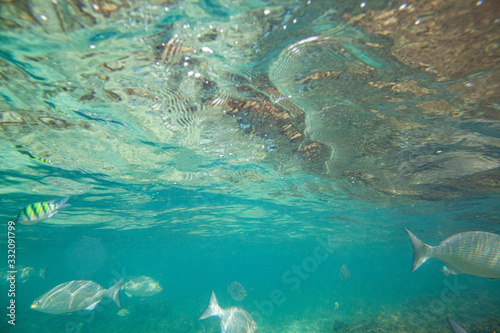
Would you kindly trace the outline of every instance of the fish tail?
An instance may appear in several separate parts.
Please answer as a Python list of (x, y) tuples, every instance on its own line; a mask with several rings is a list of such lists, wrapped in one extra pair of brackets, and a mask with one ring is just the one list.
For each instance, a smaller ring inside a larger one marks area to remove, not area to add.
[(55, 202), (55, 206), (54, 210), (57, 210), (65, 208), (71, 206), (70, 204), (66, 204), (67, 200), (68, 202), (69, 197), (67, 197), (63, 199), (56, 203)]
[(426, 244), (419, 239), (411, 232), (405, 228), (407, 232), (414, 250), (413, 260), (412, 267), (412, 273), (416, 270), (432, 256), (431, 251), (432, 253), (432, 247)]
[(116, 303), (118, 307), (121, 307), (120, 296), (120, 292), (122, 284), (123, 284), (124, 278), (120, 279), (120, 280), (107, 290), (105, 296), (106, 296), (112, 299)]
[(216, 296), (213, 290), (212, 291), (208, 306), (200, 316), (199, 319), (200, 320), (213, 316), (217, 316), (219, 315), (221, 310), (219, 305), (218, 304)]

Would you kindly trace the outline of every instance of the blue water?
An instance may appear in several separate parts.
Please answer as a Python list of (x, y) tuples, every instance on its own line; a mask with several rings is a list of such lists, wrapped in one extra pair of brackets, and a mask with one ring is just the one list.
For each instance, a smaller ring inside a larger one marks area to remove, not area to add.
[[(18, 278), (13, 296), (3, 278), (0, 287), (0, 332), (220, 332), (219, 318), (198, 319), (214, 291), (222, 308), (237, 306), (251, 313), (261, 332), (452, 332), (445, 318), (452, 318), (470, 332), (500, 331), (500, 283), (471, 275), (444, 275), (442, 262), (433, 258), (411, 273), (413, 250), (404, 228), (408, 228), (427, 244), (436, 245), (451, 235), (472, 230), (500, 233), (498, 173), (500, 169), (496, 96), (498, 67), (491, 52), (498, 23), (494, 24), (492, 4), (454, 4), (449, 11), (441, 3), (431, 16), (424, 0), (421, 5), (377, 1), (370, 3), (315, 1), (134, 1), (85, 3), (69, 0), (0, 3), (0, 218), (2, 226), (0, 273), (7, 271), (8, 225), (26, 205), (68, 197), (70, 206), (51, 218), (34, 225), (15, 224), (15, 265), (47, 270), (44, 279), (36, 274), (23, 282)], [(121, 291), (121, 309), (129, 310), (127, 316), (118, 316), (119, 307), (106, 297), (93, 310), (54, 315), (30, 309), (34, 300), (59, 284), (75, 280), (92, 280), (107, 289), (123, 277), (125, 281), (142, 274), (159, 281), (164, 291), (149, 297), (128, 297)], [(475, 27), (482, 35), (473, 44), (466, 33), (459, 36), (457, 45), (442, 42), (457, 16), (469, 12), (483, 19)], [(479, 45), (477, 61), (466, 53), (443, 64), (431, 50), (420, 53), (414, 46), (432, 42), (450, 53), (465, 44), (471, 49)], [(232, 300), (227, 287), (236, 280), (248, 291), (243, 301)], [(15, 300), (15, 326), (8, 316), (10, 301)], [(426, 35), (419, 32), (432, 19), (435, 23)], [(398, 19), (398, 29), (393, 28), (390, 18)], [(343, 264), (351, 275), (341, 275)]]

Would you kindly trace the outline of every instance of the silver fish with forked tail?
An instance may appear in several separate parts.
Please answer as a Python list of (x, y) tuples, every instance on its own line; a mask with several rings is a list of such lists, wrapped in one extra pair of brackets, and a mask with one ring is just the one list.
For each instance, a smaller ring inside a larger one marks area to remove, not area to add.
[(412, 272), (416, 270), (425, 262), (430, 258), (435, 257), (443, 262), (452, 274), (466, 274), (484, 277), (490, 279), (500, 279), (500, 236), (492, 233), (476, 231), (459, 233), (448, 238), (443, 241), (437, 246), (430, 246), (421, 241), (412, 233), (406, 229), (414, 250)]
[(201, 320), (213, 316), (218, 316), (220, 319), (221, 333), (258, 333), (257, 325), (249, 313), (243, 309), (238, 307), (232, 307), (225, 309), (221, 309), (217, 301), (214, 291), (212, 291), (208, 307), (204, 311), (199, 318)]

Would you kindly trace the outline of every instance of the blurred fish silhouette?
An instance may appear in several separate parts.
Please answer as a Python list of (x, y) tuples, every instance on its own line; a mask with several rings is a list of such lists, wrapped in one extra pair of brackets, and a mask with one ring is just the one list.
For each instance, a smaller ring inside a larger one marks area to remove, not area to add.
[(221, 333), (258, 333), (257, 325), (248, 312), (241, 308), (237, 307), (232, 307), (225, 309), (221, 309), (217, 301), (214, 291), (212, 291), (208, 307), (204, 311), (199, 318), (201, 320), (213, 316), (218, 316), (220, 319)]
[(145, 297), (152, 296), (162, 291), (163, 289), (159, 282), (147, 276), (138, 276), (129, 280), (123, 285), (121, 289), (125, 292), (128, 297), (134, 296), (138, 296)]
[(117, 313), (118, 316), (123, 317), (128, 316), (130, 313), (131, 312), (127, 309), (120, 309)]
[(454, 275), (456, 275), (456, 273), (450, 270), (448, 267), (444, 266), (441, 269), (441, 270), (445, 276)]
[(339, 274), (342, 280), (346, 280), (350, 278), (351, 274), (350, 270), (347, 268), (346, 264), (344, 264), (341, 266), (340, 273), (341, 274)]
[(463, 328), (454, 321), (452, 319), (448, 318), (447, 317), (448, 322), (454, 333), (468, 333)]
[(47, 266), (44, 268), (36, 269), (30, 266), (26, 266), (26, 267), (22, 266), (19, 268), (17, 268), (17, 281), (19, 281), (22, 283), (24, 283), (33, 277), (38, 276), (43, 279), (45, 280)]
[(228, 287), (228, 291), (234, 301), (242, 301), (247, 295), (247, 293), (243, 286), (238, 282), (237, 281), (233, 281)]
[(334, 305), (334, 311), (335, 311), (339, 310), (340, 306), (339, 302), (335, 302)]
[(93, 310), (98, 303), (105, 297), (110, 297), (120, 308), (120, 290), (123, 282), (123, 278), (110, 288), (105, 289), (95, 282), (86, 280), (79, 280), (67, 282), (59, 285), (50, 290), (38, 298), (32, 303), (31, 308), (38, 311), (53, 314), (62, 314), (69, 313), (81, 310)]
[(54, 200), (47, 202), (39, 202), (31, 204), (24, 208), (18, 215), (15, 221), (26, 225), (32, 225), (36, 224), (57, 214), (59, 209), (61, 209), (71, 206), (65, 202), (70, 198), (65, 198), (60, 201)]
[[(20, 265), (16, 267), (16, 282), (25, 283), (33, 277), (37, 276), (45, 280), (46, 270), (48, 265), (44, 268), (36, 269), (30, 266), (22, 266)], [(7, 280), (10, 274), (6, 273), (9, 271), (7, 269), (3, 269), (0, 273), (0, 283), (4, 283), (8, 284), (11, 281)]]
[(424, 243), (420, 240), (412, 233), (406, 229), (414, 250), (412, 272), (417, 269), (430, 258), (435, 257), (442, 261), (446, 266), (450, 274), (468, 274), (483, 277), (490, 279), (500, 279), (500, 236), (492, 233), (476, 231), (459, 233), (448, 238), (443, 241), (437, 246), (430, 246)]

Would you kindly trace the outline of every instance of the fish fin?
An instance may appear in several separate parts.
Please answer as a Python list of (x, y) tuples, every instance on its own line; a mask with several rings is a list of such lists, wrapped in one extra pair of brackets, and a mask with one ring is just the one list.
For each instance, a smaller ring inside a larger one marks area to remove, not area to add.
[(105, 296), (106, 296), (112, 299), (116, 303), (118, 307), (121, 307), (120, 296), (120, 292), (124, 279), (125, 278), (122, 278), (111, 287), (110, 288), (106, 290), (106, 292)]
[(448, 322), (454, 333), (467, 333), (464, 328), (463, 328), (458, 324), (456, 322), (449, 318), (447, 318)]
[(498, 280), (500, 280), (500, 278), (487, 278), (487, 280), (493, 281)]
[(216, 296), (213, 290), (212, 291), (208, 306), (200, 316), (199, 319), (200, 320), (213, 316), (218, 316), (221, 310), (218, 304)]
[(125, 291), (125, 293), (129, 298), (133, 296), (129, 293)]
[(46, 219), (50, 218), (54, 216), (59, 212), (57, 211), (52, 211), (54, 212), (50, 212), (49, 215), (48, 213)]
[(416, 270), (431, 257), (431, 253), (432, 247), (426, 244), (416, 237), (412, 232), (405, 228), (407, 232), (414, 250), (413, 260), (412, 267), (412, 273)]
[(55, 210), (61, 209), (71, 206), (70, 204), (66, 204), (67, 200), (68, 202), (69, 197), (67, 197), (63, 199), (56, 203), (55, 204)]
[(94, 309), (99, 302), (98, 300), (97, 302), (95, 302), (90, 305), (86, 308), (83, 310), (87, 310), (89, 311), (94, 310)]

